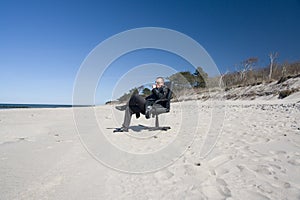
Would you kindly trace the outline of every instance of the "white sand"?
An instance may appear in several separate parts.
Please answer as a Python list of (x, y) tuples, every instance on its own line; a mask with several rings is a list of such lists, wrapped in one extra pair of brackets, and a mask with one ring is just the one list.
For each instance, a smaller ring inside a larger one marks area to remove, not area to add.
[[(172, 141), (189, 139), (194, 142), (179, 159), (167, 167), (152, 173), (140, 174), (121, 173), (103, 165), (91, 156), (82, 145), (77, 134), (74, 122), (72, 109), (22, 109), (0, 110), (0, 199), (175, 199), (300, 199), (300, 105), (296, 99), (290, 98), (285, 101), (281, 100), (267, 101), (233, 101), (227, 102), (226, 113), (223, 129), (214, 148), (207, 157), (201, 159), (201, 148), (207, 132), (217, 122), (211, 122), (212, 108), (210, 102), (202, 103), (195, 109), (195, 102), (191, 101), (180, 103), (173, 103), (171, 113), (160, 116), (161, 125), (169, 125), (173, 128), (166, 132), (155, 131), (151, 132), (136, 126), (140, 123), (148, 125), (153, 124), (154, 119), (146, 120), (143, 115), (139, 120), (132, 119), (132, 128), (129, 132), (130, 136), (123, 133), (113, 134), (111, 128), (120, 126), (123, 118), (123, 113), (115, 110), (110, 106), (101, 106), (96, 108), (96, 116), (99, 121), (103, 133), (112, 144), (118, 148), (133, 154), (140, 153), (153, 153), (170, 146)], [(198, 120), (196, 138), (184, 137), (193, 135), (195, 126), (191, 128)], [(129, 162), (121, 165), (135, 170), (133, 162)], [(149, 165), (159, 166), (159, 162), (152, 162), (148, 159)], [(112, 152), (100, 152), (108, 156)], [(120, 158), (120, 162), (124, 162), (124, 158)], [(199, 113), (199, 118), (194, 117)], [(88, 135), (90, 130), (85, 130)]]

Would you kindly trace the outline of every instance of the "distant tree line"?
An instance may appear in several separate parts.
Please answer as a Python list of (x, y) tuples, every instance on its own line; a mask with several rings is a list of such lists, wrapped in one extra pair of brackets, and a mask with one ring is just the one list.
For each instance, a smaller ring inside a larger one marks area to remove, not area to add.
[(193, 88), (205, 88), (207, 85), (208, 74), (200, 67), (196, 67), (198, 68), (192, 73), (189, 71), (178, 72), (168, 77), (168, 81), (169, 80), (173, 82), (176, 89)]
[[(186, 71), (178, 72), (166, 78), (168, 81), (172, 81), (174, 84), (174, 90), (177, 95), (184, 95), (186, 91), (192, 90), (196, 90), (199, 92), (208, 88), (219, 87), (224, 87), (229, 90), (232, 87), (239, 87), (249, 85), (255, 85), (267, 82), (278, 81), (286, 78), (295, 76), (299, 76), (300, 72), (300, 61), (291, 63), (286, 62), (282, 63), (277, 63), (278, 53), (269, 53), (269, 58), (270, 62), (267, 66), (263, 67), (258, 66), (257, 64), (259, 60), (257, 57), (251, 57), (241, 62), (235, 66), (235, 70), (231, 72), (227, 71), (215, 77), (208, 77), (208, 74), (204, 71), (202, 67), (198, 67), (194, 72)], [(139, 94), (145, 97), (151, 94), (151, 89), (144, 86), (140, 86), (142, 87), (132, 89), (127, 93), (124, 94), (117, 100), (123, 102), (128, 101), (131, 95), (135, 94)]]
[[(233, 72), (229, 73), (225, 73), (220, 76), (223, 83), (225, 87), (243, 86), (250, 85), (255, 85), (268, 82), (277, 81), (283, 78), (291, 77), (292, 76), (296, 76), (300, 74), (300, 62), (289, 63), (287, 62), (281, 63), (277, 63), (275, 59), (278, 54), (270, 54), (270, 63), (268, 66), (262, 67), (257, 66), (256, 64), (258, 60), (257, 58), (249, 60), (243, 61), (239, 69)], [(246, 62), (250, 62), (249, 65), (242, 64)], [(273, 56), (276, 55), (276, 57)]]
[[(192, 74), (190, 71), (178, 72), (174, 74), (169, 77), (166, 77), (166, 81), (172, 81), (174, 85), (174, 86), (173, 90), (180, 91), (191, 88), (205, 88), (207, 83), (208, 75), (201, 67), (198, 67)], [(128, 92), (123, 94), (122, 96), (118, 98), (118, 101), (123, 102), (124, 102), (128, 101), (131, 96), (135, 94), (139, 94), (145, 97), (151, 94), (151, 90), (147, 87), (143, 86), (139, 87), (136, 87), (132, 89)]]

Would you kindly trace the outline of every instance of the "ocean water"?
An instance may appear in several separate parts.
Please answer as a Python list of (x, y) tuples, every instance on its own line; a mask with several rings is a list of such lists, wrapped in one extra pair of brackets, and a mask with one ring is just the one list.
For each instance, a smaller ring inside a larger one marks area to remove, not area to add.
[(71, 105), (63, 105), (47, 104), (0, 104), (0, 109), (5, 109), (22, 108), (61, 108), (74, 107)]

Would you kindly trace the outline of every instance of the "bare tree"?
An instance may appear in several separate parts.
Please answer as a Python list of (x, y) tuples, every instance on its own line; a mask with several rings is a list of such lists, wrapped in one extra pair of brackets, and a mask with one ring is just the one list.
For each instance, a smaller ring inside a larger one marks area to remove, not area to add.
[(286, 75), (287, 69), (286, 71), (287, 66), (284, 64), (282, 68), (282, 72), (281, 72), (283, 77), (287, 76)]
[(247, 59), (242, 62), (241, 61), (241, 65), (239, 65), (239, 69), (238, 71), (240, 75), (240, 80), (244, 82), (245, 78), (246, 78), (246, 74), (247, 72), (252, 70), (254, 65), (255, 65), (256, 62), (257, 64), (258, 58), (254, 57), (251, 57)]
[(278, 57), (278, 53), (276, 51), (275, 53), (273, 52), (269, 54), (270, 64), (269, 79), (270, 81), (272, 77), (273, 67), (275, 61)]
[(224, 79), (223, 81), (225, 75), (226, 76), (229, 72), (229, 71), (228, 69), (225, 73), (221, 73), (221, 75), (219, 81), (219, 87), (226, 86), (226, 83), (224, 83)]

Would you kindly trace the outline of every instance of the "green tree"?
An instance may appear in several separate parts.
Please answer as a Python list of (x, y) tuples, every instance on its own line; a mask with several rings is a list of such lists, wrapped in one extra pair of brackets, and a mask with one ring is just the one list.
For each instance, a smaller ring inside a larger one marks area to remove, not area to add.
[(190, 73), (192, 72), (186, 71), (182, 72), (178, 72), (170, 76), (168, 79), (174, 83), (176, 85), (180, 87), (193, 87), (195, 82), (195, 78), (193, 74)]
[(128, 93), (123, 94), (122, 96), (118, 98), (118, 101), (123, 102), (125, 102), (129, 100), (131, 96), (135, 94), (139, 94), (139, 92), (137, 88), (135, 88), (131, 89)]
[(143, 96), (145, 96), (145, 97), (150, 95), (151, 94), (151, 90), (148, 88), (144, 88), (142, 91)]
[(205, 72), (204, 71), (201, 67), (197, 67), (197, 68), (194, 73), (194, 81), (195, 79), (194, 87), (199, 88), (199, 87), (204, 88), (207, 86), (208, 74)]

